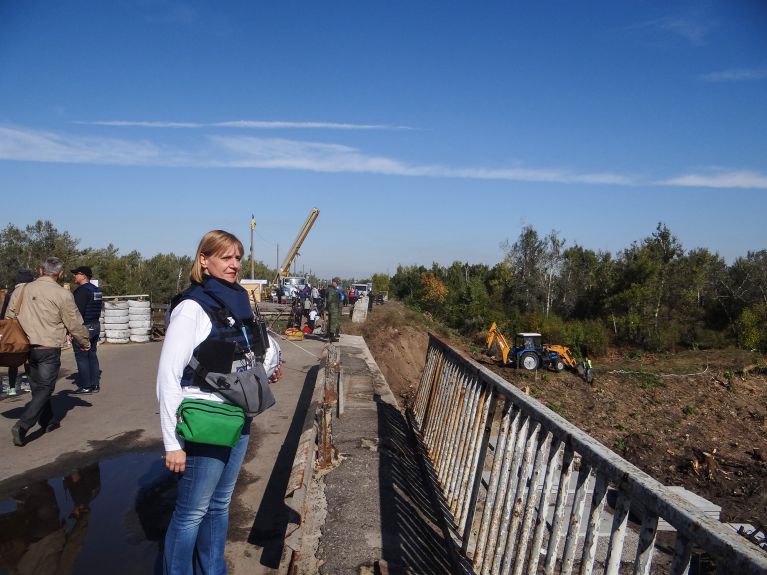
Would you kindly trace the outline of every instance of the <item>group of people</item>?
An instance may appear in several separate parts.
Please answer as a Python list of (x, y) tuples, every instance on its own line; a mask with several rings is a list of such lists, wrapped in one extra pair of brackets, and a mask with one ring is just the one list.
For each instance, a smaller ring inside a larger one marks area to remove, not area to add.
[[(187, 442), (176, 432), (177, 411), (183, 399), (195, 398), (224, 403), (224, 398), (206, 385), (189, 363), (205, 344), (232, 342), (236, 351), (228, 367), (232, 372), (253, 369), (258, 363), (270, 383), (281, 378), (281, 351), (278, 343), (269, 334), (259, 347), (254, 340), (261, 335), (247, 292), (238, 282), (243, 250), (241, 241), (226, 231), (214, 230), (204, 235), (198, 247), (191, 272), (189, 287), (174, 299), (158, 366), (156, 389), (160, 410), (160, 423), (165, 451), (164, 462), (169, 471), (181, 474), (175, 508), (166, 534), (163, 552), (163, 572), (167, 574), (222, 573), (226, 571), (224, 552), (227, 535), (229, 505), (248, 445), (251, 419), (247, 419), (238, 441), (233, 447)], [(31, 278), (31, 272), (19, 274), (18, 282), (4, 303), (3, 313), (8, 319), (17, 318), (31, 344), (28, 361), (31, 397), (19, 420), (12, 428), (12, 442), (18, 446), (25, 446), (27, 433), (37, 424), (47, 433), (61, 426), (51, 402), (61, 363), (61, 351), (71, 337), (78, 370), (79, 393), (96, 393), (100, 388), (100, 367), (96, 353), (102, 298), (101, 291), (91, 282), (92, 270), (85, 266), (70, 270), (78, 287), (73, 293), (58, 284), (65, 274), (63, 261), (50, 256), (43, 262), (37, 279)]]
[[(17, 319), (31, 345), (24, 369), (28, 377), (31, 396), (18, 422), (12, 427), (12, 442), (19, 447), (26, 445), (26, 435), (38, 423), (44, 432), (52, 432), (60, 427), (60, 421), (54, 412), (51, 400), (61, 366), (61, 352), (71, 337), (78, 370), (78, 390), (74, 392), (92, 393), (100, 388), (100, 371), (96, 350), (99, 334), (99, 320), (101, 308), (101, 291), (90, 282), (92, 275), (90, 268), (84, 266), (71, 271), (78, 286), (74, 294), (58, 284), (65, 274), (63, 261), (55, 257), (49, 257), (40, 264), (39, 277), (34, 279), (30, 270), (21, 270), (17, 275), (17, 283), (7, 296), (3, 304), (2, 316), (7, 319)], [(15, 393), (18, 368), (9, 367), (9, 384), (12, 379)]]
[[(166, 535), (163, 551), (163, 572), (167, 574), (222, 573), (227, 571), (224, 556), (230, 502), (248, 445), (251, 419), (247, 418), (240, 435), (232, 447), (185, 441), (176, 430), (178, 409), (183, 399), (201, 399), (222, 403), (226, 400), (200, 376), (201, 350), (215, 348), (215, 344), (233, 344), (234, 353), (226, 368), (233, 372), (262, 370), (269, 383), (277, 382), (282, 376), (280, 346), (270, 334), (259, 346), (253, 344), (259, 333), (256, 318), (246, 290), (238, 283), (244, 250), (241, 241), (230, 232), (214, 230), (205, 234), (199, 242), (191, 270), (189, 287), (173, 300), (158, 366), (156, 388), (164, 450), (164, 464), (169, 471), (180, 474), (176, 504)], [(39, 277), (32, 281), (31, 274), (22, 274), (4, 305), (4, 316), (18, 319), (31, 344), (28, 369), (32, 397), (12, 431), (13, 444), (25, 446), (27, 433), (37, 423), (48, 433), (59, 427), (51, 402), (61, 362), (61, 351), (71, 337), (78, 370), (79, 393), (96, 393), (100, 388), (100, 368), (96, 350), (98, 340), (102, 293), (91, 281), (92, 270), (84, 266), (71, 270), (78, 287), (73, 294), (59, 284), (64, 274), (64, 264), (59, 258), (49, 257), (41, 264)], [(323, 308), (327, 313), (326, 334), (330, 341), (337, 341), (340, 330), (343, 294), (335, 278), (322, 295), (316, 287), (307, 286), (304, 302), (309, 302), (308, 321), (315, 326)]]

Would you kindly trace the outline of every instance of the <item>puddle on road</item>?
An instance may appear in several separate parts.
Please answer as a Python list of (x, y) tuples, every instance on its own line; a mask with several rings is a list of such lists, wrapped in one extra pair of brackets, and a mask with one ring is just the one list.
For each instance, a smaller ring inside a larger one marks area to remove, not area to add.
[(59, 476), (29, 484), (13, 493), (3, 494), (0, 503), (0, 575), (15, 573), (33, 573), (37, 575), (98, 574), (106, 573), (110, 575), (159, 573), (160, 549), (176, 496), (176, 479), (166, 470), (158, 452), (134, 452), (102, 460)]

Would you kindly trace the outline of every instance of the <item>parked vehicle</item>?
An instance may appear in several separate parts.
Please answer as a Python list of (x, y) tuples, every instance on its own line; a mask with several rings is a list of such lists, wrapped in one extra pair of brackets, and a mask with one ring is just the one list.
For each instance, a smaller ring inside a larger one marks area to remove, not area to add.
[(368, 292), (372, 290), (372, 284), (368, 283), (355, 283), (350, 287), (355, 290), (356, 290), (358, 299), (366, 296)]
[(290, 276), (282, 278), (282, 292), (280, 299), (280, 303), (290, 303), (291, 299), (298, 296), (297, 295), (307, 284), (307, 279), (304, 277)]

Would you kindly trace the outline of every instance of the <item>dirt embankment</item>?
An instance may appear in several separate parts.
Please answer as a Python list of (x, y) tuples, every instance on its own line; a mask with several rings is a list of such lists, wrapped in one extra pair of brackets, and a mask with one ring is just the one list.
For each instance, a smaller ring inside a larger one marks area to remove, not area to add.
[[(767, 525), (767, 372), (765, 356), (740, 350), (719, 350), (636, 356), (615, 352), (608, 357), (594, 359), (595, 382), (589, 386), (573, 373), (540, 372), (536, 374), (499, 366), (481, 353), (481, 338), (473, 343), (453, 339), (454, 345), (464, 350), (521, 389), (528, 388), (531, 395), (664, 484), (683, 486), (722, 507), (722, 521)], [(344, 332), (362, 334), (397, 398), (413, 394), (419, 382), (428, 343), (427, 331), (439, 329), (422, 315), (409, 311), (396, 301), (375, 307), (366, 324), (346, 324)]]

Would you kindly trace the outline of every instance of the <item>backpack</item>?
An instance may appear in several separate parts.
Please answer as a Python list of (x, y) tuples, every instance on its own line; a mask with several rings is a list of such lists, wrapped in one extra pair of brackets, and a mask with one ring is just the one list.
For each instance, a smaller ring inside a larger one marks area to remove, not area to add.
[[(9, 367), (18, 367), (27, 361), (30, 348), (30, 343), (28, 338), (17, 318), (0, 320), (0, 366)], [(23, 303), (23, 291), (26, 286), (21, 288), (18, 306), (16, 311), (17, 315), (20, 311)]]

